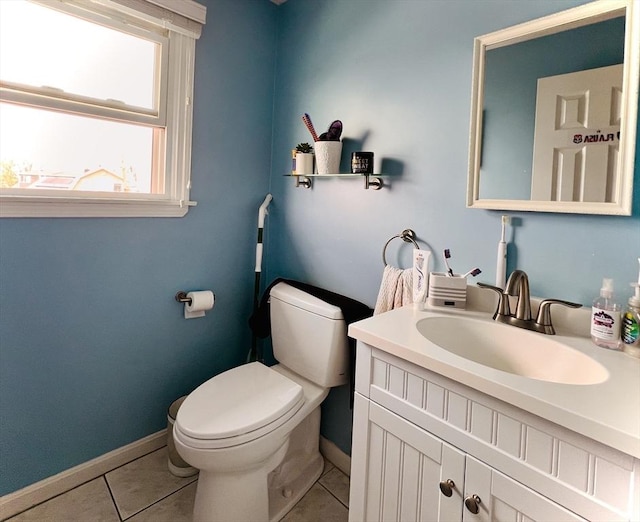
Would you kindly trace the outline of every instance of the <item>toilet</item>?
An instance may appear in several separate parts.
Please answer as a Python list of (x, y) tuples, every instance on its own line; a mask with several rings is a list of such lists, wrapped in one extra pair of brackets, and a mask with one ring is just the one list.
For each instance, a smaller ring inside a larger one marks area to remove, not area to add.
[(341, 309), (281, 281), (270, 291), (270, 315), (273, 352), (278, 364), (270, 368), (256, 361), (222, 373), (205, 382), (190, 394), (179, 409), (174, 426), (174, 438), (177, 451), (188, 464), (200, 470), (194, 507), (194, 522), (263, 522), (280, 520), (310, 488), (321, 475), (324, 463), (319, 451), (320, 405), (328, 394), (330, 388), (348, 383), (349, 373), (349, 354), (346, 324)]

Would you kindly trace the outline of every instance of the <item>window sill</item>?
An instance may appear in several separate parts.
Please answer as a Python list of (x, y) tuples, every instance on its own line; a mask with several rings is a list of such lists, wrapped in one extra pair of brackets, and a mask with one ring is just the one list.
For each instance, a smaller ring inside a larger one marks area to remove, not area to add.
[(127, 217), (184, 217), (187, 213), (190, 206), (195, 206), (197, 202), (189, 201), (146, 200), (113, 200), (34, 197), (24, 197), (6, 196), (0, 198), (0, 218), (60, 218), (114, 217), (118, 218)]

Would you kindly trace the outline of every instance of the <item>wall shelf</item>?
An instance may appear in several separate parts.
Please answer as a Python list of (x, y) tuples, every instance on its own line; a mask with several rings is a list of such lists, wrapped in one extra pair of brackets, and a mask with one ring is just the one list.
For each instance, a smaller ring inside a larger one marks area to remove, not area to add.
[(367, 189), (378, 190), (384, 186), (382, 178), (381, 179), (382, 174), (364, 174), (342, 173), (335, 174), (307, 174), (303, 175), (291, 174), (285, 174), (286, 177), (291, 177), (296, 178), (296, 187), (312, 188), (312, 178), (318, 179), (319, 178), (359, 178), (364, 179), (364, 188)]

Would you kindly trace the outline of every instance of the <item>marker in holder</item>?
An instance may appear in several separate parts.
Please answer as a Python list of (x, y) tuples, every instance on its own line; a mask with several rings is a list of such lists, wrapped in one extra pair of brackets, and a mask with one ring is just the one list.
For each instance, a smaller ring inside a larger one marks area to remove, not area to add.
[(457, 308), (466, 309), (467, 278), (460, 275), (451, 276), (445, 273), (431, 272), (429, 279), (428, 304), (431, 306)]

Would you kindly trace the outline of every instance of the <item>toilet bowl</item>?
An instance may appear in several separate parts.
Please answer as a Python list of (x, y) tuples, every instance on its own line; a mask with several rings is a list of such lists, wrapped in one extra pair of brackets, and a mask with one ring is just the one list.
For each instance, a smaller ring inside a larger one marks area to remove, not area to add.
[(323, 461), (319, 451), (320, 405), (331, 387), (346, 383), (348, 372), (348, 349), (345, 325), (341, 310), (291, 286), (280, 283), (271, 290), (271, 320), (274, 355), (280, 364), (270, 367), (258, 362), (249, 363), (218, 375), (204, 383), (190, 394), (179, 409), (174, 428), (176, 450), (186, 462), (200, 470), (194, 507), (194, 522), (267, 522), (281, 519), (308, 490), (322, 473)]

